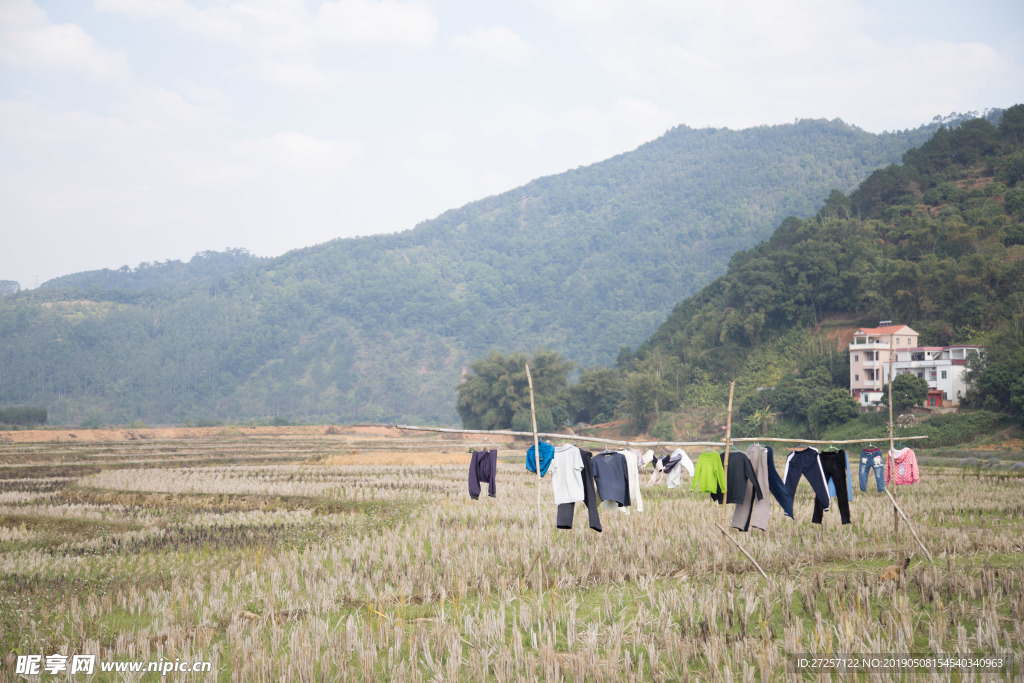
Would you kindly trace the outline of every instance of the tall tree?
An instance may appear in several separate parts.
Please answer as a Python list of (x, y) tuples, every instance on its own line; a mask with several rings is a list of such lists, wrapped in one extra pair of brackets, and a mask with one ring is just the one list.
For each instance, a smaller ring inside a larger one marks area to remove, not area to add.
[(471, 364), (471, 373), (456, 387), (457, 397), (456, 408), (464, 427), (471, 429), (509, 429), (514, 425), (523, 426), (524, 418), (528, 419), (530, 407), (529, 388), (525, 365), (529, 362), (537, 407), (538, 427), (541, 431), (552, 431), (556, 426), (556, 416), (566, 416), (565, 404), (568, 372), (575, 366), (555, 352), (543, 349), (537, 351), (531, 359), (519, 352), (506, 355), (497, 350), (490, 351), (487, 356)]

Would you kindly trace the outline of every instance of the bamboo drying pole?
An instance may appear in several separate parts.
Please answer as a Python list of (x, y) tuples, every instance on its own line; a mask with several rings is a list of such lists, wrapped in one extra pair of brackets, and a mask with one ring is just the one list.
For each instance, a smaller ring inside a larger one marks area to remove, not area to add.
[[(727, 520), (728, 514), (727, 500), (728, 472), (729, 455), (731, 446), (731, 431), (732, 415), (735, 380), (730, 385), (728, 404), (725, 446), (723, 463), (724, 477), (724, 481), (721, 492), (722, 496), (722, 523), (720, 527), (724, 536), (723, 541), (729, 537)], [(723, 573), (727, 572), (727, 559), (728, 547), (723, 543), (722, 549), (723, 559)]]
[[(695, 446), (718, 447), (723, 445), (723, 441), (656, 441), (644, 442), (621, 440), (561, 433), (544, 433), (538, 432), (538, 436), (554, 439), (562, 439), (577, 442), (584, 442), (636, 447), (678, 447)], [(797, 438), (756, 437), (738, 437), (731, 440), (735, 443), (745, 442), (756, 443), (796, 443), (812, 445), (850, 444), (874, 442), (880, 440), (876, 437), (846, 440), (812, 440)], [(534, 433), (508, 430), (478, 430), (404, 425), (394, 424), (389, 426), (403, 430), (458, 434), (478, 434), (520, 437), (532, 437)], [(900, 437), (903, 441), (927, 439), (927, 436)]]
[[(894, 443), (893, 393), (894, 362), (895, 358), (894, 351), (894, 333), (890, 331), (889, 376), (888, 392), (889, 402), (889, 440), (890, 448), (886, 458), (893, 458), (895, 450)], [(899, 545), (899, 515), (895, 502), (895, 498), (890, 491), (889, 496), (894, 504), (894, 533), (897, 546)], [(887, 493), (890, 486), (886, 486)]]
[[(555, 439), (562, 439), (579, 442), (587, 442), (636, 447), (667, 446), (700, 446), (717, 447), (722, 445), (722, 441), (704, 441), (670, 442), (665, 441), (649, 442), (630, 441), (561, 433), (544, 433), (538, 432), (537, 436)], [(459, 434), (479, 434), (520, 437), (532, 437), (535, 433), (509, 430), (479, 430), (401, 425), (395, 424), (394, 427), (401, 430), (424, 431)]]
[[(537, 490), (538, 534), (538, 559), (542, 551), (543, 541), (543, 515), (541, 497), (541, 455), (539, 447), (539, 438), (538, 434), (532, 377), (528, 364), (524, 364), (528, 381), (534, 444), (535, 458), (538, 485)], [(538, 561), (538, 589), (541, 603), (543, 599), (543, 588), (542, 565)]]
[[(785, 438), (764, 437), (741, 437), (732, 439), (733, 443), (746, 442), (761, 443), (765, 442), (772, 443), (795, 443), (811, 445), (830, 445), (851, 444), (868, 443), (882, 440), (876, 437), (856, 439), (840, 440), (816, 440)], [(901, 441), (925, 439), (930, 438), (927, 436), (911, 436), (907, 437), (901, 437)]]

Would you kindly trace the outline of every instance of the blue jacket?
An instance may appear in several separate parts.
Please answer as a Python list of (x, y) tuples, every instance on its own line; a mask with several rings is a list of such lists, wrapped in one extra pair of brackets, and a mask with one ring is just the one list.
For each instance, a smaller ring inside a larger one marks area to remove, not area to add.
[[(554, 445), (541, 441), (539, 443), (540, 450), (541, 476), (545, 476), (553, 459), (554, 451)], [(526, 459), (526, 468), (531, 472), (536, 473), (535, 455), (534, 446), (530, 446), (527, 452)]]

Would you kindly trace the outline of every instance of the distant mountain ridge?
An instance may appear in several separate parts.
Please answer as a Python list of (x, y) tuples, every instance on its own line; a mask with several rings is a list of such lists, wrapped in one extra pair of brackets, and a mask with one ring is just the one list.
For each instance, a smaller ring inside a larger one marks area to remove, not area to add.
[(152, 263), (143, 263), (135, 268), (124, 266), (118, 269), (105, 269), (76, 273), (54, 278), (39, 286), (44, 289), (77, 289), (87, 293), (92, 289), (133, 291), (160, 290), (199, 286), (205, 282), (231, 276), (241, 268), (270, 260), (252, 255), (246, 249), (236, 248), (221, 252), (207, 251), (197, 253), (187, 262), (176, 260)]
[(454, 209), (403, 233), (337, 240), (257, 262), (235, 253), (213, 277), (176, 276), (177, 268), (131, 273), (69, 276), (0, 300), (0, 403), (45, 405), (53, 422), (166, 422), (249, 419), (276, 416), (306, 420), (455, 422), (454, 386), (467, 364), (490, 349), (527, 350), (548, 346), (582, 365), (612, 362), (623, 346), (636, 347), (654, 331), (674, 305), (722, 273), (734, 252), (767, 238), (785, 215), (812, 216), (833, 188), (848, 193), (866, 176), (930, 137), (937, 126), (874, 135), (839, 121), (806, 120), (743, 130), (674, 128), (657, 140), (603, 162), (534, 181), (519, 188)]

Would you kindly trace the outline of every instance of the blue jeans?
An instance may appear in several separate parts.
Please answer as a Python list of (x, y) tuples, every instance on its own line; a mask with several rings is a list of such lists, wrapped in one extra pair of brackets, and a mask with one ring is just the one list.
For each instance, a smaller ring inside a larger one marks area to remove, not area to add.
[(859, 482), (861, 491), (867, 491), (868, 472), (873, 470), (878, 493), (885, 491), (884, 465), (881, 451), (876, 449), (871, 451), (865, 450), (861, 452), (859, 472)]

